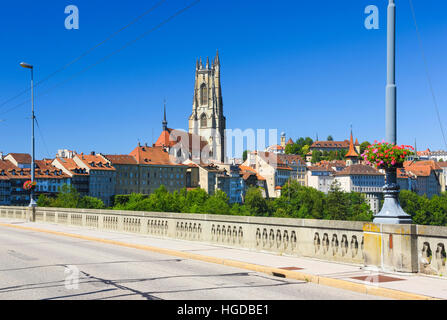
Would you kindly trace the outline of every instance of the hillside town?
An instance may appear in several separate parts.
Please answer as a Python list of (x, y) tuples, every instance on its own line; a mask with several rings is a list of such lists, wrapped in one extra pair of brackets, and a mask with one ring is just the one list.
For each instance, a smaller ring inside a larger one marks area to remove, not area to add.
[[(35, 195), (56, 196), (62, 186), (66, 184), (74, 187), (80, 195), (101, 199), (107, 207), (113, 206), (113, 200), (115, 195), (128, 195), (133, 193), (149, 195), (162, 185), (170, 192), (200, 188), (212, 195), (218, 190), (225, 192), (231, 204), (244, 202), (245, 193), (249, 187), (259, 187), (264, 198), (279, 198), (284, 184), (296, 181), (301, 186), (310, 187), (327, 194), (336, 183), (343, 192), (355, 192), (363, 194), (373, 213), (379, 212), (385, 178), (385, 172), (365, 163), (361, 155), (368, 142), (359, 143), (351, 131), (347, 139), (335, 142), (331, 135), (325, 140), (286, 137), (284, 131), (280, 137), (280, 144), (271, 145), (262, 150), (246, 150), (242, 159), (234, 158), (228, 159), (226, 147), (226, 120), (223, 107), (220, 58), (218, 52), (212, 62), (207, 57), (206, 64), (200, 59), (196, 61), (193, 107), (188, 122), (188, 132), (181, 132), (168, 127), (165, 104), (160, 136), (155, 143), (131, 146), (128, 154), (115, 154), (93, 151), (85, 153), (76, 150), (60, 149), (53, 159), (35, 160)], [(447, 163), (447, 152), (426, 149), (408, 157), (398, 172), (397, 180), (401, 190), (409, 190), (429, 198), (446, 191)], [(30, 193), (22, 187), (31, 178), (32, 156), (23, 149), (0, 154), (0, 205), (27, 206), (30, 201)]]

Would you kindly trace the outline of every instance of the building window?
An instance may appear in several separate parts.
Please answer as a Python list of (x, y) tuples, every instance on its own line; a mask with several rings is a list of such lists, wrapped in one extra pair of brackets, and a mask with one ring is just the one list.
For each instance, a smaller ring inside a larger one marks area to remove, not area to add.
[(207, 104), (208, 96), (207, 88), (205, 84), (202, 84), (201, 88), (200, 89), (200, 95), (201, 101), (201, 105), (203, 105)]
[(207, 126), (207, 118), (205, 114), (202, 114), (200, 119), (200, 123), (202, 128), (206, 128)]

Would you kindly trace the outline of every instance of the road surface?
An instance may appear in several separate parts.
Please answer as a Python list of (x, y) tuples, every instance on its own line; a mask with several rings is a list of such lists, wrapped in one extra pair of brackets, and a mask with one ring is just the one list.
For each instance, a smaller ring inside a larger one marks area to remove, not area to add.
[(16, 229), (0, 226), (0, 299), (36, 299), (57, 300), (61, 299), (104, 300), (114, 299), (181, 300), (279, 300), (346, 299), (351, 300), (381, 298), (310, 283), (282, 278), (222, 265), (180, 258), (131, 248), (33, 231)]

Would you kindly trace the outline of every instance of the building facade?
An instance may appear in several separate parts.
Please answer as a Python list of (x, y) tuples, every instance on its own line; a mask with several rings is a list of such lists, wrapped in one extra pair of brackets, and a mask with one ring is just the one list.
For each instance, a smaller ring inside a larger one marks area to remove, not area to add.
[(265, 196), (269, 198), (279, 197), (282, 186), (293, 176), (293, 171), (291, 167), (282, 162), (280, 157), (276, 154), (267, 152), (254, 151), (247, 154), (247, 160), (243, 164), (243, 166), (252, 168), (261, 176), (265, 178), (266, 184)]
[(196, 66), (192, 113), (189, 119), (189, 133), (203, 137), (209, 146), (209, 156), (215, 162), (226, 163), (226, 142), (225, 138), (226, 120), (223, 113), (223, 104), (221, 84), (221, 70), (218, 52), (211, 65), (208, 57), (204, 67), (201, 59), (197, 61)]
[(61, 153), (50, 163), (55, 167), (60, 169), (67, 175), (71, 177), (71, 184), (81, 196), (86, 196), (90, 195), (89, 190), (89, 174), (85, 167), (80, 167), (73, 159), (74, 154)]
[(385, 176), (375, 168), (367, 165), (358, 164), (354, 164), (348, 166), (343, 170), (334, 174), (335, 181), (339, 183), (342, 190), (346, 192), (355, 192), (364, 194), (366, 199), (369, 204), (371, 209), (375, 214), (379, 212), (380, 208), (380, 200), (382, 199), (383, 191), (383, 187), (385, 183)]
[(172, 192), (186, 187), (188, 165), (173, 162), (167, 150), (167, 147), (155, 146), (150, 147), (146, 145), (143, 146), (139, 145), (129, 154), (136, 160), (137, 166), (135, 167), (129, 166), (129, 175), (132, 171), (133, 179), (134, 177), (137, 184), (133, 186), (138, 189), (137, 193), (149, 194), (162, 185), (164, 185), (169, 192)]
[(102, 200), (106, 206), (112, 206), (112, 198), (115, 192), (116, 174), (115, 168), (102, 156), (93, 152), (89, 155), (79, 154), (74, 155), (73, 159), (76, 164), (87, 171), (89, 175), (89, 195), (92, 197), (98, 198)]

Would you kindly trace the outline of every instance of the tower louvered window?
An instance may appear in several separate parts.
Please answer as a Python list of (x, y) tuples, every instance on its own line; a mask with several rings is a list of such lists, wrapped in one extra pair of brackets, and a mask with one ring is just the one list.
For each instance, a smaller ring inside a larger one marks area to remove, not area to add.
[(201, 105), (203, 105), (207, 104), (208, 96), (207, 88), (205, 84), (202, 84), (200, 90)]

